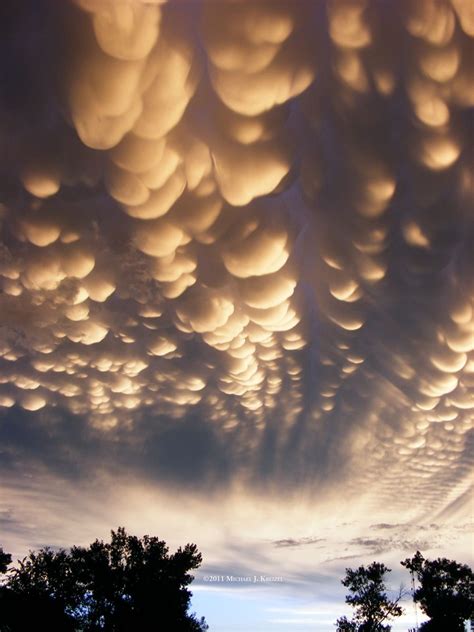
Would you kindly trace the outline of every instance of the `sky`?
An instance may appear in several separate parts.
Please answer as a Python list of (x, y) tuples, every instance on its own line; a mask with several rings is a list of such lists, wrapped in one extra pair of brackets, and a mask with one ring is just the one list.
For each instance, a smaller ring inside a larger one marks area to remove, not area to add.
[[(193, 584), (193, 607), (215, 632), (330, 631), (337, 617), (348, 613), (341, 584), (345, 569), (378, 560), (390, 566), (389, 591), (410, 580), (398, 563), (419, 549), (429, 558), (444, 556), (472, 564), (474, 375), (474, 10), (470, 0), (63, 0), (3, 0), (0, 15), (0, 544), (16, 558), (42, 546), (63, 547), (89, 543), (121, 525), (137, 535), (158, 535), (173, 548), (195, 541), (204, 558)], [(405, 630), (422, 619), (409, 600), (395, 630)]]

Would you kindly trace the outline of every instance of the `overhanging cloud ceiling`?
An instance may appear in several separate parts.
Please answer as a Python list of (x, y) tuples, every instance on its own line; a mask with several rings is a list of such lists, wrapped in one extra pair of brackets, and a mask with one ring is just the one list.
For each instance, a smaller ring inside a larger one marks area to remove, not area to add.
[[(353, 0), (291, 1), (114, 2), (79, 0), (70, 3), (28, 2), (14, 14), (3, 8), (10, 29), (2, 47), (1, 182), (0, 405), (36, 413), (40, 426), (55, 407), (83, 417), (93, 440), (137, 445), (164, 417), (178, 425), (194, 417), (207, 426), (243, 478), (265, 471), (273, 478), (314, 487), (339, 478), (355, 492), (364, 485), (377, 490), (377, 498), (422, 496), (430, 504), (444, 503), (466, 478), (474, 405), (474, 225), (473, 202), (474, 11), (470, 0), (398, 2)], [(401, 476), (410, 475), (404, 492), (399, 492)]]

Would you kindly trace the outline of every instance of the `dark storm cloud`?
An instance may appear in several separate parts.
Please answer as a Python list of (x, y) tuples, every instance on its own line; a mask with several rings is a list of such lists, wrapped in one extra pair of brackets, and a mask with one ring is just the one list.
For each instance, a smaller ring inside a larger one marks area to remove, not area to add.
[(173, 486), (210, 489), (227, 485), (236, 467), (235, 458), (211, 424), (198, 417), (191, 417), (177, 421), (162, 417), (152, 417), (145, 414), (136, 423), (132, 432), (123, 429), (112, 438), (91, 429), (84, 417), (71, 414), (64, 410), (54, 410), (35, 414), (15, 408), (0, 416), (0, 470), (6, 478), (16, 475), (20, 480), (25, 474), (46, 473), (72, 481), (86, 480), (106, 471), (126, 472), (151, 481), (159, 481)]
[(4, 474), (16, 474), (20, 476), (30, 468), (34, 471), (38, 467), (50, 470), (54, 473), (66, 478), (73, 478), (85, 475), (90, 466), (100, 454), (100, 449), (96, 446), (92, 453), (88, 450), (92, 442), (85, 420), (64, 411), (60, 414), (51, 410), (47, 416), (39, 414), (34, 415), (26, 411), (15, 408), (1, 414), (0, 437), (2, 447), (0, 453), (0, 467)]

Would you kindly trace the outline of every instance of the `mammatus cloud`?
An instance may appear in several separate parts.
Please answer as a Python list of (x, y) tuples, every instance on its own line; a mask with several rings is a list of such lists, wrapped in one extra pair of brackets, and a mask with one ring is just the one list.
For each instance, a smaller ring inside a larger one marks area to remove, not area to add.
[[(414, 503), (440, 511), (467, 489), (472, 438), (474, 356), (472, 154), (474, 19), (469, 1), (380, 2), (363, 0), (223, 2), (115, 2), (80, 0), (60, 4), (46, 0), (9, 13), (9, 34), (2, 42), (3, 95), (0, 128), (2, 152), (0, 386), (5, 463), (40, 463), (63, 472), (75, 464), (77, 476), (115, 464), (179, 484), (182, 480), (225, 485), (232, 481), (286, 492), (296, 488), (314, 498), (338, 488), (350, 497), (367, 493), (374, 508), (389, 501), (394, 507)], [(12, 427), (19, 422), (29, 431), (25, 445)], [(186, 444), (193, 446), (188, 458), (177, 458)]]

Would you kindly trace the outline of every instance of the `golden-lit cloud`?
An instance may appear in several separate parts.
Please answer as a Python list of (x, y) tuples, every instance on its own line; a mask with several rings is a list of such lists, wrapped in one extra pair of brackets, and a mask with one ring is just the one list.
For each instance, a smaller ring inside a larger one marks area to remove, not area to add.
[[(24, 76), (43, 108), (26, 107), (27, 130), (7, 107), (0, 132), (12, 158), (0, 174), (6, 190), (1, 204), (0, 406), (33, 414), (57, 410), (83, 418), (92, 436), (131, 448), (148, 435), (140, 430), (143, 419), (204, 419), (231, 453), (237, 479), (249, 485), (268, 476), (274, 485), (295, 483), (311, 491), (336, 483), (367, 492), (376, 503), (395, 496), (395, 505), (420, 494), (426, 503), (441, 507), (466, 477), (465, 457), (473, 424), (474, 320), (472, 217), (472, 151), (469, 140), (474, 102), (472, 9), (464, 0), (382, 4), (363, 0), (331, 0), (319, 3), (287, 0), (111, 3), (100, 0), (78, 0), (51, 11), (54, 16), (44, 27), (52, 44), (50, 73)], [(29, 27), (20, 25), (18, 38), (27, 37)], [(400, 477), (410, 481), (400, 492)]]

